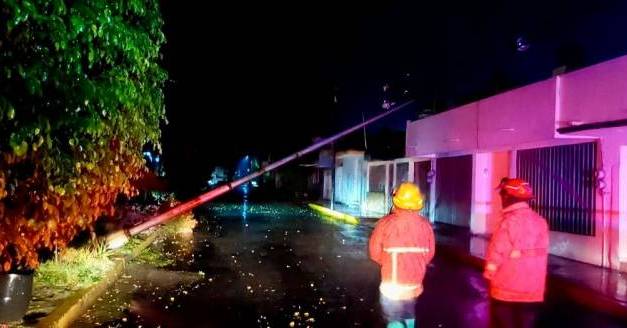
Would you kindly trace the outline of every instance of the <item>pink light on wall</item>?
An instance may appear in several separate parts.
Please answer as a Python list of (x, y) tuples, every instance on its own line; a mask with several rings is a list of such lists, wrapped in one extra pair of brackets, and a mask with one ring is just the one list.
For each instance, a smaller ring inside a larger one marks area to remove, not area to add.
[(500, 198), (495, 188), (500, 182), (501, 178), (508, 176), (509, 166), (509, 152), (496, 152), (494, 153), (478, 153), (473, 156), (473, 181), (471, 219), (471, 232), (479, 234), (491, 233), (497, 224), (500, 216), (501, 207)]
[(477, 149), (477, 103), (472, 103), (453, 110), (434, 115), (427, 118), (409, 123), (407, 127), (406, 148), (406, 155), (409, 157), (426, 155), (435, 153), (452, 152)]
[(556, 96), (555, 91), (556, 79), (551, 79), (520, 88), (479, 101), (478, 129), (479, 149), (488, 149), (512, 146), (552, 139), (554, 137)]
[(492, 164), (492, 157), (490, 153), (478, 153), (473, 156), (473, 189), (471, 215), (471, 231), (476, 234), (489, 233), (488, 224), (488, 217), (492, 211), (492, 205), (495, 200), (492, 194), (490, 184), (493, 175)]
[[(551, 231), (551, 253), (589, 263), (617, 268), (621, 265), (627, 272), (627, 126), (627, 56), (619, 58), (497, 95), (421, 120), (407, 123), (406, 157), (421, 157), (427, 154), (444, 157), (460, 154), (472, 154), (476, 157), (486, 153), (509, 151), (510, 173), (515, 175), (517, 152), (528, 149), (580, 143), (588, 141), (599, 144), (599, 165), (606, 168), (608, 175), (606, 182), (611, 188), (602, 196), (596, 198), (597, 210), (594, 220), (596, 236), (587, 236)], [(487, 192), (487, 178), (482, 176), (481, 168), (474, 168), (473, 205), (471, 227), (474, 232), (490, 231), (488, 203), (494, 202)], [(481, 158), (475, 157), (477, 163), (490, 161), (487, 157)]]
[[(556, 80), (555, 87), (555, 116), (554, 137), (558, 139), (590, 139), (590, 137), (586, 135), (570, 134), (564, 134), (559, 132), (560, 128), (564, 127), (563, 98), (562, 96), (563, 92), (563, 84), (564, 76), (558, 76), (554, 79)], [(583, 122), (577, 121), (571, 121), (568, 126), (577, 126), (585, 123)]]
[(618, 193), (619, 201), (619, 249), (618, 254), (620, 262), (627, 262), (627, 186), (627, 145), (625, 145), (620, 147), (620, 157), (619, 180), (619, 189)]
[(561, 128), (575, 125), (624, 119), (627, 117), (627, 55), (567, 74), (562, 76), (560, 97), (562, 109), (558, 124)]

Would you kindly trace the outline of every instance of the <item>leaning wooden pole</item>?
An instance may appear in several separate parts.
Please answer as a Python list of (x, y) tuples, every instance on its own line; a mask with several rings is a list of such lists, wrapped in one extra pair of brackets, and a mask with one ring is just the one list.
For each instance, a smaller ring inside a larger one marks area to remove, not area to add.
[(288, 163), (314, 151), (347, 135), (402, 109), (415, 101), (411, 100), (392, 108), (359, 124), (334, 135), (319, 141), (295, 153), (266, 166), (260, 170), (251, 174), (229, 183), (218, 187), (180, 204), (147, 220), (140, 224), (123, 231), (119, 231), (107, 236), (107, 244), (109, 248), (115, 248), (124, 244), (129, 237), (154, 226), (163, 223), (219, 196), (266, 173), (274, 170)]

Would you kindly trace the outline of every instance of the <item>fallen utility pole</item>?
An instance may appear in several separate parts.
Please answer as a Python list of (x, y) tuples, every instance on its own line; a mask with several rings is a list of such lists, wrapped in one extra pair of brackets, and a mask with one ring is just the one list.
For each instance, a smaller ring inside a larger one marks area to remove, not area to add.
[(218, 187), (174, 207), (145, 221), (142, 223), (127, 230), (118, 231), (110, 235), (106, 238), (108, 248), (116, 248), (125, 244), (129, 237), (154, 226), (163, 223), (219, 196), (266, 173), (276, 169), (290, 162), (316, 150), (345, 136), (402, 109), (415, 101), (410, 100), (385, 112), (371, 118), (359, 124), (325, 139), (319, 141), (304, 149), (286, 157), (267, 166), (256, 172), (224, 185)]

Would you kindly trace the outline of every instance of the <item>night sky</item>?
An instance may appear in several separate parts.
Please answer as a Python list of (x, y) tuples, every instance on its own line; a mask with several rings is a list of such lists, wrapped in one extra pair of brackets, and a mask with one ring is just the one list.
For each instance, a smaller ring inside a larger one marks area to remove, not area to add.
[[(402, 130), (407, 120), (414, 120), (421, 109), (429, 108), (441, 111), (516, 87), (552, 77), (552, 70), (564, 64), (570, 70), (627, 54), (627, 1), (480, 1), (392, 1), (276, 2), (226, 3), (210, 1), (164, 1), (162, 5), (168, 42), (163, 50), (164, 65), (171, 75), (166, 94), (168, 125), (164, 127), (163, 143), (166, 169), (171, 177), (182, 179), (196, 179), (199, 172), (208, 172), (213, 164), (233, 164), (236, 158), (249, 154), (275, 159), (308, 145), (314, 136), (323, 136), (361, 121), (362, 111), (367, 117), (382, 111), (383, 85), (389, 83), (398, 95), (407, 88), (417, 105), (370, 129), (368, 133), (376, 133), (383, 127)], [(530, 48), (518, 52), (516, 40), (520, 37), (527, 41)]]

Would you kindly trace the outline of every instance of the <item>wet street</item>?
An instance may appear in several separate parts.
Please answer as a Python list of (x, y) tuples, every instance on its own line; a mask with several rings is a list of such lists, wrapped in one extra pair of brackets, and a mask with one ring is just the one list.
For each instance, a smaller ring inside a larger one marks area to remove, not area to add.
[[(379, 268), (367, 259), (367, 241), (373, 221), (353, 226), (326, 220), (301, 207), (282, 205), (215, 205), (197, 212), (200, 223), (194, 235), (161, 242), (154, 246), (157, 251), (175, 261), (160, 268), (139, 262), (129, 265), (127, 272), (74, 326), (79, 327), (306, 327), (383, 327), (378, 289)], [(486, 286), (480, 272), (437, 254), (427, 273), (424, 292), (418, 304), (418, 327), (488, 327), (488, 304)], [(624, 323), (577, 306), (566, 300), (553, 297), (543, 307), (537, 327), (625, 327)]]

